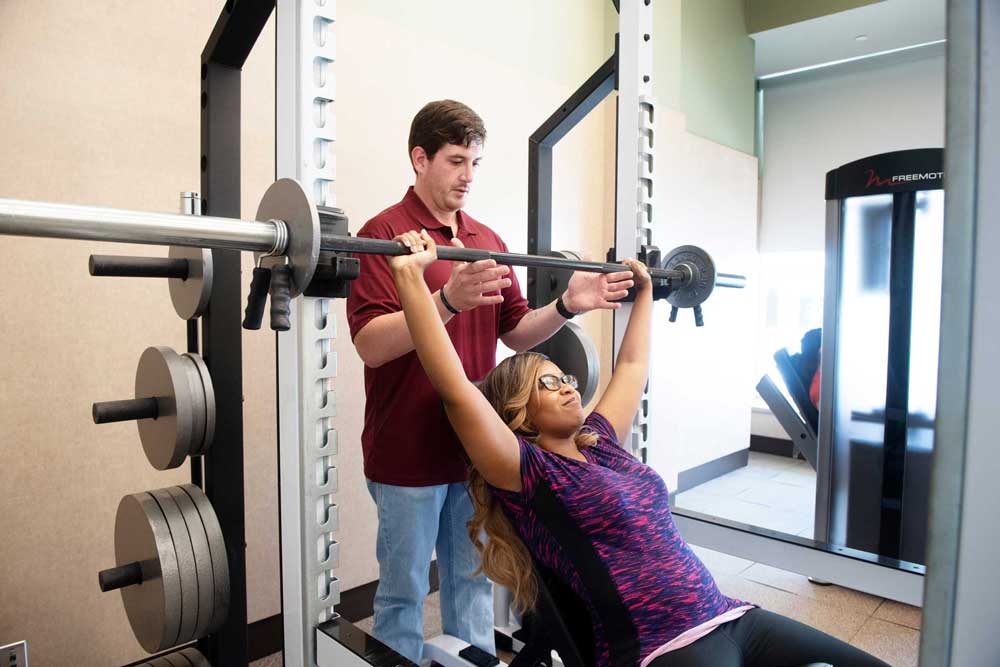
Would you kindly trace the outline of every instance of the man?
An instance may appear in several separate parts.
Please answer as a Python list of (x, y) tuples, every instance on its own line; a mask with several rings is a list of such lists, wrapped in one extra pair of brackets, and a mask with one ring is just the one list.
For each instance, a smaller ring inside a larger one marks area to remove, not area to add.
[[(473, 577), (480, 560), (466, 529), (473, 510), (466, 488), (467, 464), (440, 402), (419, 362), (400, 307), (386, 258), (361, 254), (361, 272), (348, 300), (348, 319), (354, 343), (365, 365), (366, 408), (363, 436), (364, 472), (378, 511), (377, 555), (381, 574), (375, 598), (374, 636), (418, 664), (423, 651), (422, 614), (432, 550), (437, 549), (443, 630), (494, 655), (492, 585), (482, 574)], [(495, 364), (497, 338), (516, 351), (528, 350), (554, 334), (571, 316), (597, 308), (614, 309), (632, 284), (630, 271), (612, 274), (575, 273), (561, 299), (535, 310), (530, 309), (510, 268), (486, 259), (472, 263), (435, 262), (424, 275), (469, 379), (480, 380)], [(412, 120), (408, 149), (416, 180), (401, 201), (377, 215), (358, 232), (359, 237), (391, 239), (407, 231), (425, 229), (439, 244), (508, 251), (499, 235), (463, 211), (483, 150), (486, 133), (481, 117), (463, 103), (444, 100), (427, 104)]]

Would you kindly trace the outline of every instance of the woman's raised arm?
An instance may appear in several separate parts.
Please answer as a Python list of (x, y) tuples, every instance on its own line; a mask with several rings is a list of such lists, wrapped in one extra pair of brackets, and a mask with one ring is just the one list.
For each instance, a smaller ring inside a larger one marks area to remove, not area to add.
[(627, 328), (620, 347), (611, 381), (594, 410), (607, 418), (613, 427), (620, 442), (628, 435), (648, 377), (650, 349), (650, 333), (653, 305), (651, 280), (644, 264), (634, 259), (628, 259), (624, 262), (632, 269), (636, 288), (636, 297), (632, 307)]
[(425, 268), (436, 259), (436, 245), (425, 230), (419, 233), (410, 232), (395, 238), (411, 248), (412, 254), (389, 259), (399, 298), (416, 352), (432, 384), (442, 399), (449, 419), (474, 466), (490, 484), (502, 489), (521, 491), (520, 451), (517, 439), (479, 390), (468, 380), (464, 368), (444, 326), (423, 276)]

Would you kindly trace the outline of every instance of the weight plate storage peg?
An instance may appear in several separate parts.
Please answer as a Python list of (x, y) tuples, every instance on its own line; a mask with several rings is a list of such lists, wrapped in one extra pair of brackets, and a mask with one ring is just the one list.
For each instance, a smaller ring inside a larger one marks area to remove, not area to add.
[(96, 403), (92, 406), (94, 422), (98, 424), (130, 420), (136, 420), (142, 445), (150, 464), (158, 470), (176, 468), (189, 456), (197, 456), (206, 453), (212, 441), (215, 429), (216, 407), (211, 377), (206, 365), (199, 355), (191, 353), (179, 355), (169, 347), (149, 347), (141, 355), (135, 378), (135, 399)]
[[(218, 629), (225, 621), (229, 604), (228, 560), (220, 526), (210, 503), (200, 488), (193, 485), (183, 485), (125, 496), (121, 501), (116, 516), (115, 533), (116, 567), (98, 573), (101, 591), (120, 589), (126, 613), (136, 638), (146, 651), (154, 653), (207, 636)], [(183, 659), (177, 654), (170, 654), (173, 660)]]

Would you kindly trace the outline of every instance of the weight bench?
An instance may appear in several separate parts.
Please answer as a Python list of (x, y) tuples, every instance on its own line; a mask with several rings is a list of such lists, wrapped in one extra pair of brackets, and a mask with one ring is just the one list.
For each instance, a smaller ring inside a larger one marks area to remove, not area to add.
[[(590, 618), (585, 606), (575, 592), (557, 579), (552, 573), (536, 565), (535, 571), (538, 584), (538, 596), (534, 609), (524, 614), (521, 629), (514, 633), (515, 638), (523, 642), (524, 646), (511, 663), (509, 667), (553, 667), (552, 651), (556, 652), (564, 667), (595, 667), (595, 642)], [(832, 667), (826, 663), (811, 663), (801, 667)]]

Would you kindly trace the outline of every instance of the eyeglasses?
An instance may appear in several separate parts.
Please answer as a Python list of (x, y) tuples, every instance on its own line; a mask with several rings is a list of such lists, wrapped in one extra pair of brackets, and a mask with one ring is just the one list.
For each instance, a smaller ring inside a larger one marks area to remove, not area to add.
[(578, 381), (575, 375), (566, 374), (559, 376), (552, 374), (546, 374), (539, 377), (539, 386), (550, 391), (558, 391), (562, 384), (566, 384), (574, 389), (578, 389)]

